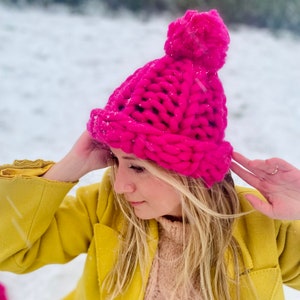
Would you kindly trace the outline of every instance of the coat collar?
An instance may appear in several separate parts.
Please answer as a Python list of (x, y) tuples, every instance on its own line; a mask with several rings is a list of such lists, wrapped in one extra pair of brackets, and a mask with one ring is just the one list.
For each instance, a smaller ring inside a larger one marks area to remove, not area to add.
[[(97, 266), (99, 285), (101, 287), (104, 280), (109, 271), (111, 270), (115, 262), (117, 257), (117, 253), (116, 249), (118, 249), (120, 241), (118, 232), (109, 227), (102, 224), (97, 224), (95, 227), (95, 238), (96, 248)], [(124, 294), (116, 298), (116, 300), (127, 299), (134, 299), (138, 300), (143, 299), (146, 287), (142, 290), (137, 287), (143, 287), (143, 278), (148, 278), (150, 273), (152, 262), (154, 258), (157, 248), (158, 244), (158, 226), (156, 220), (150, 220), (150, 231), (148, 243), (150, 252), (149, 264), (145, 274), (141, 274), (140, 269), (137, 267), (133, 276), (132, 283), (128, 287)], [(101, 293), (100, 299), (105, 299), (105, 295), (102, 291)]]

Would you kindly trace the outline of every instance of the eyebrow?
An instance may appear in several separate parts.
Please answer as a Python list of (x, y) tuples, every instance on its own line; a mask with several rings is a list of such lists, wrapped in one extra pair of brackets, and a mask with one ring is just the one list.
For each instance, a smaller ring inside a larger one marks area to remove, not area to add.
[[(137, 160), (137, 158), (136, 157), (124, 155), (125, 156), (121, 156), (122, 159), (127, 160)], [(116, 154), (111, 151), (112, 155), (115, 157), (117, 157)]]
[[(121, 155), (120, 158), (126, 160), (132, 160), (130, 161), (134, 160), (136, 161), (140, 160), (139, 158), (130, 154), (123, 153), (125, 154), (123, 155)], [(117, 158), (117, 155), (114, 153), (112, 148), (111, 147), (110, 151), (113, 156)]]
[(137, 158), (130, 156), (122, 156), (121, 158), (125, 160), (137, 160)]

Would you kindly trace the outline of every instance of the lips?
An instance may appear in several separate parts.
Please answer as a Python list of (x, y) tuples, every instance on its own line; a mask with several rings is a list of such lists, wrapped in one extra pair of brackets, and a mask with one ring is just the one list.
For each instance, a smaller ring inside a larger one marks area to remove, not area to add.
[(135, 202), (133, 201), (129, 201), (130, 205), (133, 207), (139, 206), (140, 205), (146, 202), (144, 201)]

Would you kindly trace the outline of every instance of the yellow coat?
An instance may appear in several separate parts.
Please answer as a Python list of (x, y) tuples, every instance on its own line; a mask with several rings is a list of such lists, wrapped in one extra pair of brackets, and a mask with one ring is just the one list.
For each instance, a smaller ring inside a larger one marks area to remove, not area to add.
[[(71, 300), (89, 300), (104, 299), (104, 295), (100, 295), (101, 282), (114, 263), (116, 250), (118, 243), (118, 231), (123, 219), (122, 214), (115, 209), (113, 194), (108, 175), (105, 174), (101, 183), (79, 188), (75, 197), (66, 195), (75, 184), (50, 181), (36, 176), (41, 174), (47, 170), (47, 166), (37, 166), (33, 169), (18, 169), (0, 168), (0, 270), (21, 273), (29, 272), (51, 263), (65, 263), (82, 253), (87, 253), (86, 261), (83, 274), (75, 290), (64, 299)], [(241, 281), (241, 299), (278, 300), (284, 299), (282, 285), (283, 283), (300, 290), (300, 222), (285, 222), (269, 219), (256, 211), (237, 220), (235, 224), (234, 235), (240, 246), (244, 260), (245, 268), (240, 275)], [(117, 299), (136, 300), (143, 299), (144, 292), (141, 288), (141, 275), (137, 269), (132, 283), (124, 295)], [(153, 259), (158, 241), (158, 231), (156, 221), (151, 221), (151, 235), (153, 239), (149, 245)], [(244, 198), (245, 193), (257, 193), (256, 191), (244, 188), (236, 188), (244, 211), (252, 209)], [(245, 278), (248, 273), (257, 291), (257, 299), (249, 292)], [(150, 260), (148, 272), (142, 276), (149, 276), (151, 265)], [(233, 267), (229, 264), (228, 268), (229, 274)]]

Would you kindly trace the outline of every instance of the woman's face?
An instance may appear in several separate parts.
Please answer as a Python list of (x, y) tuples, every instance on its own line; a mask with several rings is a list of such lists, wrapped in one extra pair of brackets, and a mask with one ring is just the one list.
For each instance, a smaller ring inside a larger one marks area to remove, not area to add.
[(116, 166), (117, 166), (114, 187), (116, 193), (124, 195), (126, 200), (128, 201), (133, 208), (136, 216), (142, 219), (151, 219), (166, 215), (170, 216), (181, 217), (181, 204), (180, 195), (173, 187), (154, 176), (144, 167), (142, 161), (132, 154), (128, 154), (119, 149), (111, 149)]

